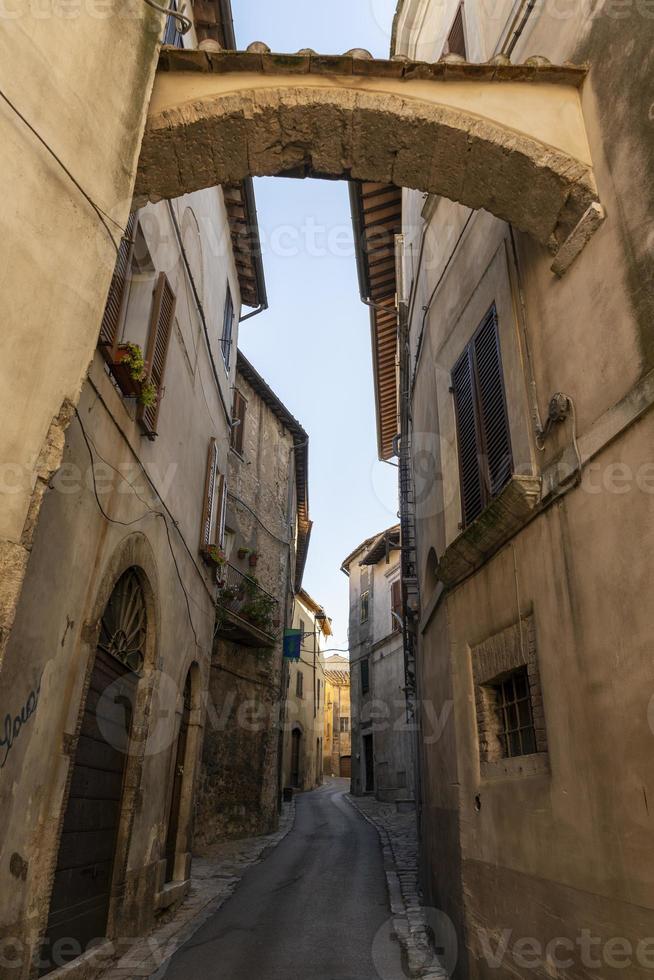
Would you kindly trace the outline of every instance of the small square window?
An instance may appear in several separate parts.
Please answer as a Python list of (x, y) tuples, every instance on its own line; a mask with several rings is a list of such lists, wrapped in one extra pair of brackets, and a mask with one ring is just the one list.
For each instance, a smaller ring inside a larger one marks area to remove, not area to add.
[(537, 752), (536, 739), (527, 666), (514, 671), (491, 686), (495, 694), (495, 704), (498, 725), (497, 734), (504, 758), (533, 754)]

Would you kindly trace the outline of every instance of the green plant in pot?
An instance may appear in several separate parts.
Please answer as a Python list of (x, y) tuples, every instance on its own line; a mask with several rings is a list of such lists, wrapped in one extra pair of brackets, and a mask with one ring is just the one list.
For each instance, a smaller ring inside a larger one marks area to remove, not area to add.
[(128, 342), (119, 346), (117, 353), (117, 363), (124, 365), (134, 381), (143, 381), (145, 377), (145, 362), (143, 352), (139, 345)]
[(158, 397), (158, 392), (156, 387), (150, 380), (142, 382), (140, 393), (138, 397), (139, 403), (146, 408), (152, 407), (156, 404)]

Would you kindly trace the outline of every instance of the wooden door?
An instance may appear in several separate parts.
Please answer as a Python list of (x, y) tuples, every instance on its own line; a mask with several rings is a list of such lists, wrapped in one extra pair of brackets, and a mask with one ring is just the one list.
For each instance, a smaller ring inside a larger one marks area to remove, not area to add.
[(340, 776), (344, 778), (351, 778), (351, 756), (341, 756), (340, 759)]
[(364, 747), (365, 769), (365, 788), (366, 792), (370, 792), (374, 791), (374, 766), (373, 737), (371, 733), (363, 737)]
[(298, 729), (294, 729), (292, 733), (291, 771), (291, 785), (297, 789), (300, 785), (300, 757), (301, 733)]
[[(74, 762), (69, 796), (62, 829), (45, 940), (42, 952), (41, 976), (71, 960), (85, 950), (90, 942), (106, 935), (116, 844), (137, 676), (108, 653), (98, 648), (91, 678)], [(54, 947), (58, 940), (74, 940), (57, 951)]]
[(189, 675), (186, 682), (184, 693), (184, 703), (177, 742), (174, 775), (165, 851), (166, 861), (166, 882), (174, 881), (176, 855), (180, 821), (180, 814), (188, 738), (188, 734), (191, 706), (191, 680)]

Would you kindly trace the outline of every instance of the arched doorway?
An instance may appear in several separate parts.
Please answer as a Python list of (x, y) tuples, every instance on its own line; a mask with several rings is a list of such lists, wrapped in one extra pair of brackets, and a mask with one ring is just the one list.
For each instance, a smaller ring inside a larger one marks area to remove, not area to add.
[(182, 812), (183, 790), (188, 777), (190, 748), (189, 743), (189, 730), (192, 706), (192, 685), (191, 670), (187, 675), (183, 695), (183, 702), (178, 734), (175, 747), (175, 758), (165, 848), (166, 869), (165, 874), (165, 882), (170, 883), (178, 877), (176, 873), (176, 861), (179, 849), (180, 830), (182, 829)]
[(146, 604), (138, 570), (132, 566), (122, 574), (114, 587), (101, 618), (100, 631), (84, 705), (70, 781), (70, 788), (63, 820), (44, 942), (42, 946), (40, 975), (44, 975), (76, 958), (93, 942), (105, 936), (109, 914), (117, 837), (121, 814), (125, 772), (128, 758), (137, 685), (143, 665), (147, 627)]
[(300, 769), (301, 747), (302, 734), (299, 728), (294, 728), (292, 732), (291, 759), (291, 785), (295, 788), (300, 788), (300, 778), (301, 774)]

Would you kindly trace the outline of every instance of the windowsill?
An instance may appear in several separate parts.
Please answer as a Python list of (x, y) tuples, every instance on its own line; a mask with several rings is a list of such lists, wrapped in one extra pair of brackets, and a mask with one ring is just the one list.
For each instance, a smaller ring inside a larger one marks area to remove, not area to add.
[(493, 762), (482, 761), (480, 767), (481, 780), (491, 782), (525, 777), (542, 776), (550, 776), (549, 756), (547, 752), (533, 754), (501, 759)]
[(447, 589), (452, 587), (479, 568), (530, 519), (541, 501), (541, 481), (539, 477), (523, 476), (513, 476), (501, 493), (490, 503), (474, 522), (467, 527), (447, 548), (437, 567), (437, 576)]

